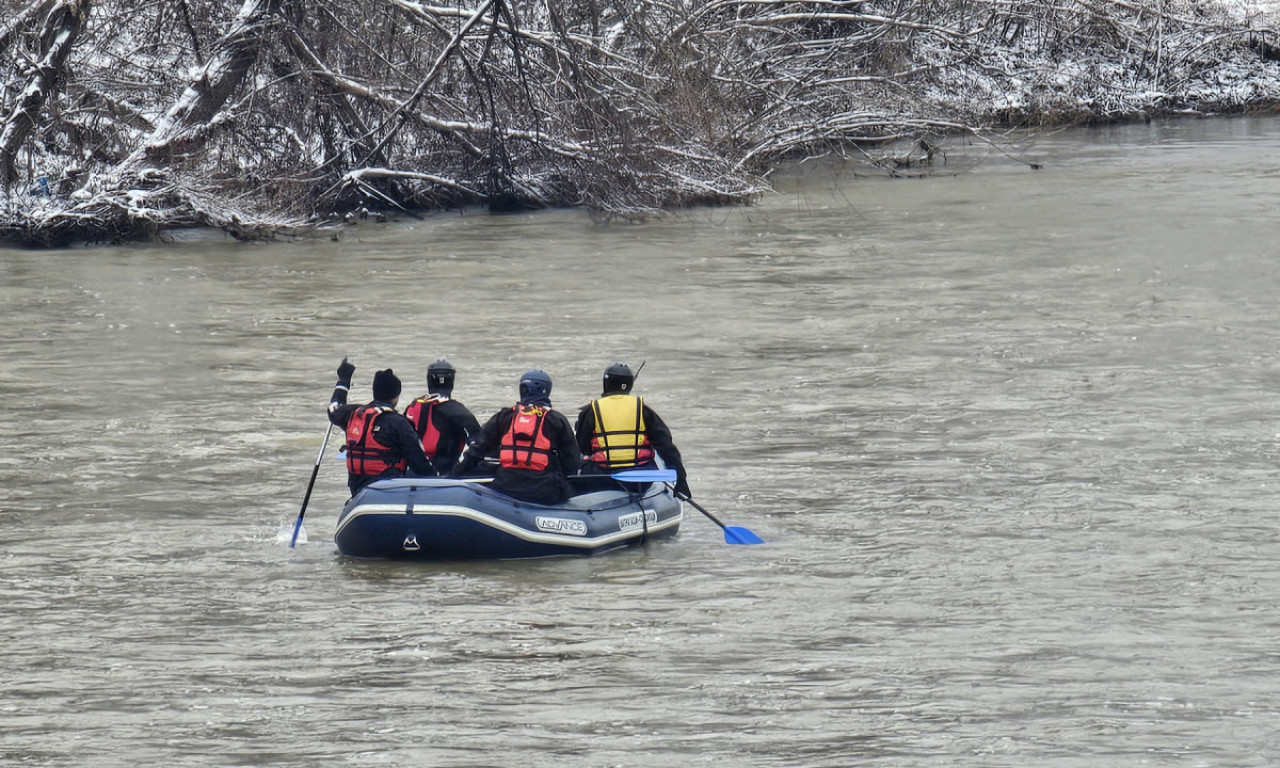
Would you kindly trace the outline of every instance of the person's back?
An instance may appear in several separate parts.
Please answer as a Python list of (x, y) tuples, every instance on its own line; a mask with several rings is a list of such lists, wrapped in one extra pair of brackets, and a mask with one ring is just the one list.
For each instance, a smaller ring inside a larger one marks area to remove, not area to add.
[(525, 373), (520, 380), (520, 402), (493, 415), (480, 431), (480, 437), (469, 446), (451, 476), (463, 476), (487, 455), (497, 454), (499, 464), (490, 487), (494, 490), (519, 499), (545, 505), (560, 504), (570, 496), (570, 488), (566, 476), (581, 465), (571, 425), (563, 414), (553, 409), (550, 402), (551, 380), (543, 371), (532, 370)]
[(576, 444), (586, 460), (584, 471), (590, 473), (610, 473), (621, 470), (656, 465), (655, 456), (661, 458), (663, 465), (677, 472), (676, 494), (691, 496), (681, 455), (662, 419), (639, 397), (632, 394), (635, 376), (627, 364), (612, 363), (603, 374), (602, 397), (591, 402), (580, 411), (575, 426)]
[(349, 489), (353, 496), (366, 485), (381, 478), (403, 476), (408, 472), (415, 476), (434, 476), (436, 472), (426, 457), (410, 422), (395, 409), (401, 390), (401, 383), (391, 369), (376, 372), (373, 384), (373, 401), (360, 405), (346, 403), (355, 367), (344, 359), (338, 370), (338, 381), (328, 406), (330, 422), (344, 430)]
[(452, 398), (456, 370), (446, 359), (438, 359), (427, 368), (428, 394), (416, 398), (407, 408), (405, 414), (412, 424), (427, 457), (440, 474), (447, 474), (457, 462), (469, 441), (479, 434), (480, 426), (473, 414), (460, 402)]

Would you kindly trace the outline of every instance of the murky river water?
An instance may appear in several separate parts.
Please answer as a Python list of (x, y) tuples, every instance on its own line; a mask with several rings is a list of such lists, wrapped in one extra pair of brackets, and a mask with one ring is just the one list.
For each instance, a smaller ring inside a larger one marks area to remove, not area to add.
[[(362, 224), (341, 241), (255, 247), (205, 239), (168, 246), (0, 252), (0, 716), (0, 764), (31, 766), (981, 766), (1273, 766), (1280, 760), (1280, 581), (1275, 489), (1280, 482), (1280, 120), (1240, 119), (1065, 132), (1027, 149), (1039, 172), (994, 156), (961, 175), (911, 182), (810, 170), (753, 210), (697, 212), (658, 224), (596, 226), (576, 211), (500, 217), (444, 215), (397, 225)], [(356, 362), (356, 397), (366, 398), (373, 371), (391, 365), (417, 395), (429, 362), (445, 355), (460, 368), (457, 395), (483, 419), (512, 399), (517, 374), (535, 365), (552, 373), (557, 407), (571, 412), (593, 395), (611, 360), (647, 361), (637, 388), (671, 425), (689, 466), (695, 498), (723, 520), (760, 533), (767, 546), (726, 546), (714, 524), (692, 510), (677, 539), (594, 559), (430, 566), (344, 561), (331, 536), (345, 490), (343, 467), (326, 458), (306, 518), (307, 542), (290, 551), (277, 534), (296, 517), (325, 428), (323, 407), (344, 354)]]

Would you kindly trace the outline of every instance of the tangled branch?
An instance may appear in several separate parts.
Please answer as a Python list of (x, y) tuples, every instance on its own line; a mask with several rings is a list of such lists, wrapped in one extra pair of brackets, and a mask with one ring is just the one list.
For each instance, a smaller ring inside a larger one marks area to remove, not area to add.
[(1276, 25), (1260, 17), (1234, 18), (1209, 0), (704, 0), (673, 4), (660, 0), (458, 0), (450, 5), (404, 0), (241, 0), (232, 8), (214, 0), (37, 0), (0, 25), (0, 180), (5, 185), (0, 234), (30, 242), (146, 237), (168, 226), (211, 225), (245, 238), (277, 236), (364, 208), (409, 211), (450, 206), (529, 207), (580, 205), (602, 215), (641, 216), (678, 206), (750, 202), (765, 191), (770, 168), (789, 157), (893, 145), (910, 148), (884, 167), (930, 163), (947, 136), (964, 135), (998, 143), (995, 130), (1185, 110), (1230, 110), (1280, 102), (1264, 85), (1276, 81)]

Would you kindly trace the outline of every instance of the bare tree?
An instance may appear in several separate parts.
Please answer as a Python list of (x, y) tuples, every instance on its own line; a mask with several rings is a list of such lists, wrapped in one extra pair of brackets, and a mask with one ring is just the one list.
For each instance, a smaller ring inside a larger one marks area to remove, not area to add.
[(1234, 18), (1210, 0), (682, 0), (165, 0), (36, 0), (0, 23), (0, 127), (0, 170), (4, 187), (0, 234), (30, 242), (146, 237), (173, 226), (214, 225), (246, 239), (298, 232), (369, 209), (387, 212), (474, 205), (498, 208), (578, 205), (603, 215), (642, 216), (677, 206), (748, 202), (767, 190), (767, 174), (781, 160), (818, 153), (861, 153), (894, 173), (926, 172), (950, 136), (965, 134), (996, 142), (1002, 129), (1135, 117), (1167, 110), (1239, 110), (1280, 96), (1258, 89), (1233, 101), (1206, 101), (1229, 60), (1238, 72), (1275, 74), (1276, 35), (1261, 16)]
[[(62, 77), (65, 64), (88, 17), (90, 5), (89, 0), (61, 0), (35, 4), (29, 7), (31, 17), (43, 12), (44, 19), (36, 39), (35, 55), (25, 68), (25, 85), (20, 89), (15, 103), (6, 117), (0, 136), (0, 180), (6, 189), (18, 179), (18, 150), (29, 138), (38, 118)], [(5, 37), (13, 36), (21, 16), (9, 27), (14, 32), (6, 32)]]

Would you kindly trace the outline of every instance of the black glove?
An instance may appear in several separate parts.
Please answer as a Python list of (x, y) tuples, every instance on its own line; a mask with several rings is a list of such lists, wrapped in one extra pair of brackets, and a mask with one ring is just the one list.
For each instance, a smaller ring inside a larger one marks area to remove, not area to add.
[(337, 369), (338, 382), (344, 386), (351, 387), (352, 376), (357, 368), (344, 357), (342, 362)]
[(691, 493), (686, 477), (681, 477), (676, 482), (674, 490), (677, 497), (691, 498)]

